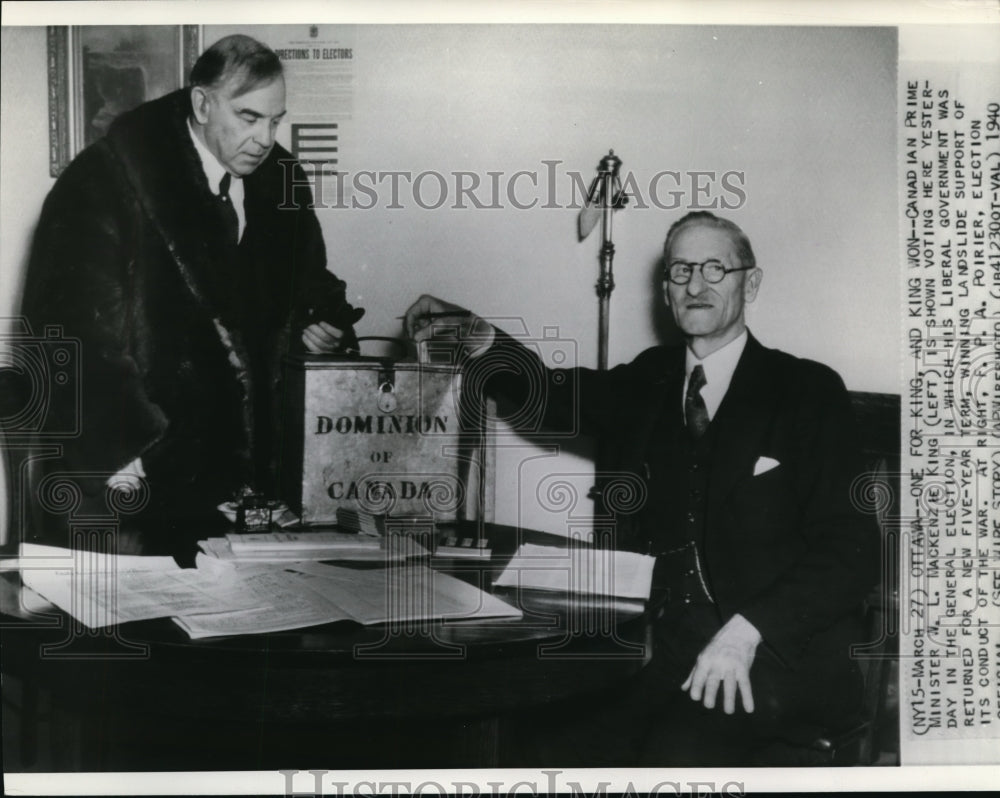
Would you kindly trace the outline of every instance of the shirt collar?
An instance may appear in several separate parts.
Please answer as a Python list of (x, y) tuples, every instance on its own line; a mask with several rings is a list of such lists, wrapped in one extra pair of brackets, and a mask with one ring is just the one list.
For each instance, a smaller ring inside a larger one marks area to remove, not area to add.
[(740, 335), (732, 341), (702, 359), (698, 358), (688, 346), (686, 350), (685, 377), (689, 377), (695, 366), (700, 364), (703, 368), (707, 384), (717, 386), (721, 388), (727, 388), (748, 340), (748, 331), (745, 327)]
[[(226, 173), (225, 169), (218, 160), (202, 142), (196, 134), (189, 117), (187, 121), (188, 130), (197, 152), (205, 175), (211, 190), (214, 194), (218, 194), (221, 180)], [(240, 177), (233, 176), (232, 181), (242, 180)]]

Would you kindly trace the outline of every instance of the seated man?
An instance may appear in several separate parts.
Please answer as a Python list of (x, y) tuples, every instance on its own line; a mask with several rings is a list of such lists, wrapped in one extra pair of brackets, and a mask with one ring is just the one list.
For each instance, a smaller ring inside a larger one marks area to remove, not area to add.
[[(839, 376), (825, 366), (764, 347), (746, 330), (745, 305), (756, 298), (762, 277), (747, 237), (737, 225), (706, 212), (693, 212), (673, 224), (665, 240), (663, 295), (687, 344), (683, 348), (655, 347), (605, 373), (579, 368), (569, 375), (544, 368), (532, 353), (473, 314), (462, 323), (467, 390), (479, 388), (518, 404), (520, 418), (535, 414), (548, 427), (580, 430), (598, 438), (603, 470), (632, 473), (647, 481), (647, 501), (637, 512), (616, 517), (616, 547), (657, 555), (656, 584), (668, 591), (669, 600), (654, 626), (653, 661), (630, 686), (602, 707), (553, 708), (550, 723), (533, 723), (542, 764), (565, 766), (640, 764), (706, 766), (768, 764), (767, 746), (794, 728), (848, 726), (857, 720), (863, 692), (859, 669), (849, 656), (850, 644), (863, 641), (862, 603), (878, 574), (877, 527), (851, 503), (851, 483), (862, 471), (847, 392)], [(418, 342), (432, 335), (427, 314), (455, 310), (455, 306), (424, 295), (405, 314), (408, 331)]]

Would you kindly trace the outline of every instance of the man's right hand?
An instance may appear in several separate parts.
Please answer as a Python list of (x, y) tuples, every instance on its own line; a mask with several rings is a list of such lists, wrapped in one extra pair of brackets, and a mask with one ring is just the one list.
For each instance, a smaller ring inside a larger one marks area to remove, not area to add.
[[(468, 349), (469, 354), (474, 356), (487, 348), (492, 341), (494, 332), (492, 326), (487, 321), (459, 306), (429, 295), (424, 294), (408, 308), (404, 317), (404, 327), (407, 334), (415, 343), (419, 344), (435, 337), (436, 332), (442, 338), (451, 338)], [(434, 314), (456, 314), (452, 316), (435, 318)]]
[(740, 614), (735, 614), (713, 637), (698, 656), (696, 663), (680, 689), (689, 692), (692, 700), (703, 703), (706, 709), (715, 709), (719, 687), (723, 688), (723, 709), (726, 714), (734, 714), (736, 706), (736, 695), (740, 694), (745, 712), (752, 713), (754, 709), (750, 672), (761, 637), (759, 631)]
[(302, 332), (302, 341), (308, 351), (313, 354), (329, 354), (341, 351), (344, 333), (327, 322), (321, 321), (307, 326)]

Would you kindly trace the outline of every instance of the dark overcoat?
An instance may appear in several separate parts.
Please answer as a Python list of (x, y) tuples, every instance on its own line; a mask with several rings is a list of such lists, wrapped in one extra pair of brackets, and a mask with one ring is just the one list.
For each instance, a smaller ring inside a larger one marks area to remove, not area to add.
[(106, 136), (79, 154), (61, 175), (44, 203), (30, 258), (22, 309), (38, 335), (50, 324), (80, 343), (80, 395), (56, 399), (48, 410), (54, 425), (72, 426), (71, 416), (78, 415), (80, 435), (59, 441), (63, 453), (45, 462), (46, 473), (68, 473), (87, 496), (101, 492), (108, 476), (141, 457), (150, 490), (148, 516), (202, 515), (253, 476), (253, 457), (273, 460), (282, 356), (300, 344), (301, 330), (316, 314), (349, 330), (359, 313), (345, 301), (345, 284), (327, 271), (324, 243), (302, 170), (278, 144), (256, 171), (244, 178), (247, 227), (240, 247), (226, 238), (223, 213), (189, 135), (190, 91), (182, 89), (118, 117)]

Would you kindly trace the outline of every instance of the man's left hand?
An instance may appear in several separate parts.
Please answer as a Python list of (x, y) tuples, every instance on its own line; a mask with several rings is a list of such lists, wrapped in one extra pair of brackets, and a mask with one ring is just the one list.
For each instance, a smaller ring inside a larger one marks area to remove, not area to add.
[(303, 330), (302, 340), (307, 349), (314, 354), (328, 354), (340, 351), (343, 335), (341, 331), (327, 322), (319, 321), (308, 326)]
[(745, 711), (751, 713), (755, 710), (750, 682), (750, 671), (761, 636), (757, 629), (738, 613), (732, 617), (715, 635), (698, 656), (696, 664), (680, 688), (689, 692), (692, 701), (702, 701), (707, 709), (714, 709), (719, 686), (723, 688), (723, 709), (728, 714), (734, 714), (736, 694), (739, 690)]

